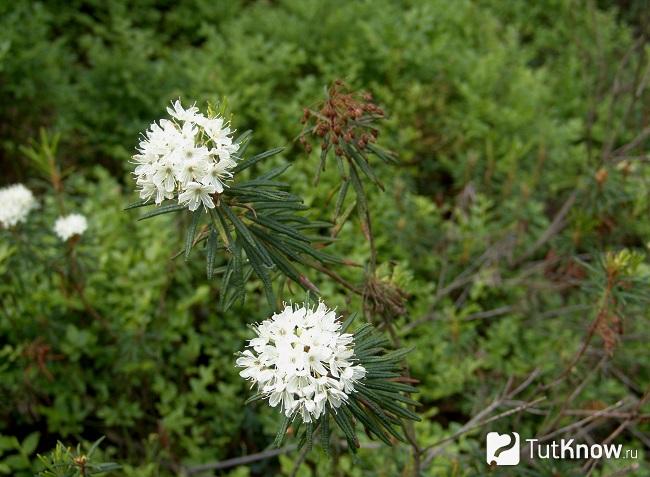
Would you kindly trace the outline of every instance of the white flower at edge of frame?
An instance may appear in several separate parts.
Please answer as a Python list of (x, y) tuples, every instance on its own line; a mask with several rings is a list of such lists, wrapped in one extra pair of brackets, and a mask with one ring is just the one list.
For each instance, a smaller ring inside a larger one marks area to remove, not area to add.
[(32, 210), (39, 206), (31, 191), (22, 184), (13, 184), (0, 189), (0, 225), (5, 228), (13, 227), (19, 223), (25, 222), (28, 215)]
[(81, 235), (87, 230), (87, 219), (81, 214), (74, 213), (68, 215), (59, 217), (54, 224), (54, 230), (61, 240), (66, 241), (76, 235)]

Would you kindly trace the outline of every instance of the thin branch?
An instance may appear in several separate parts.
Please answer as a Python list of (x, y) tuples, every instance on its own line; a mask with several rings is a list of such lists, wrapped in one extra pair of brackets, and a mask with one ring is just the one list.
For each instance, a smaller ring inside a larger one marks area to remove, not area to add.
[(513, 409), (508, 410), (484, 420), (476, 423), (477, 419), (490, 413), (502, 403), (500, 401), (496, 401), (478, 414), (452, 435), (433, 444), (427, 447), (428, 453), (421, 466), (426, 468), (439, 453), (438, 449), (446, 447), (450, 442), (471, 431), (482, 427), (490, 423), (500, 419), (520, 412), (536, 405), (546, 399), (546, 397), (541, 397), (521, 405)]
[(225, 469), (242, 465), (247, 465), (259, 461), (264, 460), (288, 453), (296, 449), (297, 445), (290, 445), (277, 449), (271, 449), (249, 455), (228, 459), (221, 461), (199, 465), (185, 469), (185, 473), (189, 476), (211, 471)]
[(422, 449), (422, 452), (427, 451), (427, 455), (422, 462), (422, 468), (426, 468), (436, 456), (440, 454), (444, 448), (457, 438), (471, 431), (502, 418), (522, 411), (534, 406), (540, 402), (544, 401), (547, 397), (541, 397), (499, 414), (490, 418), (484, 419), (489, 415), (506, 401), (513, 398), (529, 386), (541, 372), (536, 368), (523, 382), (514, 389), (510, 390), (512, 383), (512, 376), (508, 381), (501, 394), (496, 398), (485, 408), (474, 416), (457, 431), (452, 435)]
[(569, 196), (564, 203), (553, 219), (550, 225), (531, 247), (520, 257), (515, 261), (514, 266), (518, 265), (530, 258), (535, 252), (544, 245), (554, 236), (564, 228), (566, 216), (573, 206), (577, 197), (577, 190), (574, 190)]

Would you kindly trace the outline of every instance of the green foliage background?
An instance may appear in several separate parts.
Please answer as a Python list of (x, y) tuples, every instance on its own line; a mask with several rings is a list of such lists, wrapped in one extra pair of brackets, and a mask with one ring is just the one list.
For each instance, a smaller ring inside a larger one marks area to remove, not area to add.
[[(5, 233), (0, 245), (0, 474), (28, 476), (38, 468), (33, 455), (51, 450), (58, 440), (91, 442), (106, 434), (101, 453), (125, 466), (113, 476), (178, 476), (183, 468), (261, 451), (272, 442), (280, 417), (264, 405), (243, 405), (250, 392), (233, 367), (234, 355), (251, 335), (245, 324), (263, 320), (267, 309), (260, 283), (250, 282), (246, 304), (223, 313), (217, 309), (220, 282), (205, 280), (204, 260), (196, 250), (189, 262), (170, 258), (183, 247), (184, 220), (164, 216), (135, 224), (137, 212), (121, 210), (134, 199), (130, 160), (139, 135), (173, 97), (202, 104), (226, 97), (237, 130), (254, 129), (253, 151), (286, 145), (284, 153), (257, 168), (292, 162), (287, 175), (293, 192), (304, 197), (312, 219), (331, 219), (338, 175), (334, 166), (325, 171), (318, 187), (312, 186), (319, 153), (305, 154), (296, 142), (302, 108), (322, 99), (324, 86), (337, 78), (372, 93), (390, 115), (378, 142), (399, 154), (399, 166), (375, 164), (387, 192), (367, 186), (382, 276), (408, 292), (407, 313), (394, 323), (403, 345), (416, 347), (409, 357), (410, 373), (420, 381), (418, 437), (424, 448), (449, 436), (501, 393), (510, 377), (518, 384), (537, 369), (536, 380), (521, 399), (547, 398), (539, 407), (552, 415), (580, 384), (570, 409), (602, 409), (621, 400), (640, 400), (649, 387), (647, 290), (649, 227), (647, 136), (625, 150), (648, 125), (647, 54), (646, 42), (625, 59), (639, 35), (648, 34), (645, 2), (613, 4), (563, 0), (526, 2), (448, 0), (372, 1), (285, 0), (276, 2), (71, 1), (0, 2), (0, 150), (3, 184), (22, 180), (39, 195), (41, 206), (17, 239)], [(106, 323), (94, 319), (78, 296), (65, 293), (66, 252), (50, 231), (57, 212), (49, 187), (22, 149), (39, 141), (39, 127), (62, 134), (57, 158), (65, 174), (65, 208), (87, 214), (90, 225), (79, 246), (87, 300)], [(432, 460), (422, 475), (487, 475), (482, 441), (487, 430), (516, 430), (525, 436), (538, 435), (548, 422), (541, 414), (521, 412), (463, 435)], [(558, 386), (546, 388), (571, 363), (603, 305), (603, 290), (608, 289), (603, 254), (624, 249), (634, 254), (621, 269), (624, 279), (617, 302), (624, 331), (610, 357), (598, 333), (583, 357)], [(376, 448), (372, 443), (354, 458), (344, 454), (334, 462), (315, 450), (296, 471), (298, 475), (409, 475), (412, 466), (408, 447)], [(353, 219), (328, 251), (363, 264), (370, 250)], [(363, 309), (362, 302), (326, 276), (310, 271), (309, 278), (343, 314)], [(297, 456), (291, 453), (213, 475), (291, 475)], [(646, 419), (615, 440), (639, 451), (639, 475), (650, 475), (644, 459), (650, 431)], [(580, 463), (556, 461), (552, 464), (526, 463), (529, 475), (581, 475)], [(534, 246), (572, 193), (576, 198), (560, 229), (538, 247)], [(588, 432), (599, 443), (620, 424), (606, 419)], [(363, 268), (342, 267), (336, 271), (354, 284), (363, 281)], [(607, 475), (626, 462), (608, 461), (594, 475)], [(33, 346), (49, 346), (49, 358), (39, 365)], [(285, 289), (284, 300), (303, 297), (296, 286)], [(561, 425), (580, 418), (564, 414)], [(618, 87), (634, 79), (636, 88)]]

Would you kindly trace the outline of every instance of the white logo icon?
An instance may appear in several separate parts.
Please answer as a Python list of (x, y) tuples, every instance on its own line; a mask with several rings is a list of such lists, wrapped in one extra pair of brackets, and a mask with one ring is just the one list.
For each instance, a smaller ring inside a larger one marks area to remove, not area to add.
[(486, 440), (486, 460), (489, 465), (506, 466), (518, 465), (520, 461), (520, 437), (518, 433), (514, 432), (503, 434), (496, 432), (488, 432)]

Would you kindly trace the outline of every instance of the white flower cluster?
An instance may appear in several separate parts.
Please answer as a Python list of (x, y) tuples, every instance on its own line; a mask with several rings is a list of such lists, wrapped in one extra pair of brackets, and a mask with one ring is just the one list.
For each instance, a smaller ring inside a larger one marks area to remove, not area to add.
[(84, 215), (74, 213), (66, 216), (62, 216), (57, 219), (54, 226), (55, 233), (64, 241), (66, 241), (70, 238), (76, 235), (82, 235), (87, 228), (87, 221)]
[(221, 117), (205, 117), (194, 105), (185, 110), (178, 99), (167, 110), (174, 120), (162, 119), (157, 123), (152, 123), (138, 147), (138, 153), (132, 157), (136, 164), (135, 172), (137, 189), (142, 199), (154, 198), (156, 204), (160, 204), (164, 199), (172, 199), (177, 196), (179, 204), (186, 205), (192, 211), (196, 210), (202, 203), (206, 209), (215, 207), (211, 194), (223, 192), (225, 181), (233, 176), (232, 170), (236, 164), (234, 156), (239, 146), (233, 142), (231, 130)]
[(21, 222), (25, 221), (29, 212), (39, 206), (31, 191), (21, 184), (14, 184), (0, 189), (0, 224), (5, 228), (12, 227)]
[(341, 325), (337, 319), (334, 311), (330, 310), (321, 302), (315, 310), (305, 305), (296, 308), (289, 304), (280, 312), (256, 326), (257, 337), (249, 341), (249, 347), (236, 362), (237, 366), (244, 368), (239, 375), (253, 382), (268, 399), (272, 407), (282, 404), (284, 414), (289, 417), (299, 413), (304, 423), (318, 419), (328, 402), (333, 409), (339, 408), (355, 390), (355, 383), (366, 375), (366, 369), (360, 365), (353, 365), (354, 353), (353, 335), (340, 332)]

